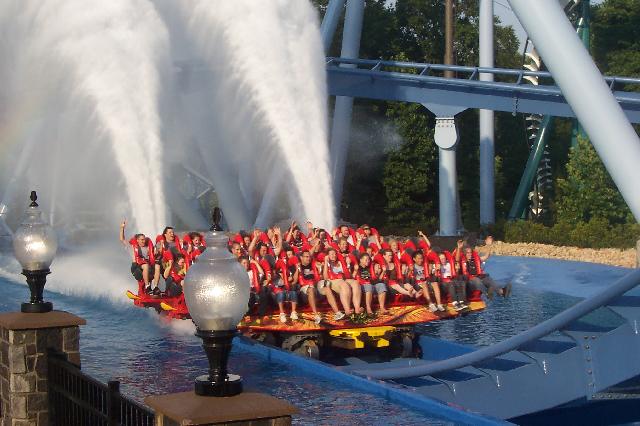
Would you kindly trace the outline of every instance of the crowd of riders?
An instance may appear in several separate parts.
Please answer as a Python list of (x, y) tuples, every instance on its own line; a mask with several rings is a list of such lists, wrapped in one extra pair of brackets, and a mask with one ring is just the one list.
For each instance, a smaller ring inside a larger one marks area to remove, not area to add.
[[(487, 237), (484, 246), (477, 250), (460, 239), (452, 251), (432, 247), (429, 238), (421, 231), (413, 238), (384, 238), (372, 227), (364, 225), (357, 228), (344, 225), (330, 231), (315, 227), (308, 221), (304, 231), (295, 221), (283, 232), (279, 226), (247, 232), (242, 231), (230, 237), (229, 248), (247, 272), (251, 286), (250, 312), (260, 319), (266, 318), (273, 308), (278, 310), (280, 323), (299, 319), (299, 306), (305, 306), (312, 314), (317, 324), (322, 321), (319, 305), (325, 301), (333, 312), (333, 321), (339, 321), (357, 314), (372, 317), (386, 314), (390, 304), (401, 301), (424, 304), (435, 314), (446, 312), (448, 303), (456, 312), (468, 309), (468, 296), (482, 291), (490, 298), (497, 294), (507, 298), (511, 290), (510, 284), (500, 287), (483, 269), (483, 264), (491, 254), (492, 237)], [(122, 221), (119, 240), (132, 248), (132, 273), (145, 292), (153, 296), (175, 297), (181, 293), (183, 280), (188, 268), (206, 248), (203, 235), (194, 231), (180, 237), (168, 226), (154, 241), (142, 234), (137, 234), (127, 242), (125, 238), (126, 221)]]

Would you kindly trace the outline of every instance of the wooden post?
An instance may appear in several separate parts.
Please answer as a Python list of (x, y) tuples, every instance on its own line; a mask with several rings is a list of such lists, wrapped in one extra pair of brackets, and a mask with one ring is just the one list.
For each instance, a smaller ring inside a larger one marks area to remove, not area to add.
[(156, 426), (209, 425), (262, 426), (286, 426), (291, 425), (291, 415), (297, 413), (297, 409), (289, 403), (265, 394), (253, 392), (245, 392), (232, 397), (212, 397), (198, 396), (193, 391), (165, 395), (149, 396), (144, 399), (145, 404), (154, 409), (156, 413)]

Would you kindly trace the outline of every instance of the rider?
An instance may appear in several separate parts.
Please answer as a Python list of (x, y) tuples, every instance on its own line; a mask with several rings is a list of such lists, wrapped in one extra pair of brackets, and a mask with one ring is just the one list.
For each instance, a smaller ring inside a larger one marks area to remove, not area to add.
[(300, 255), (300, 260), (297, 266), (296, 276), (299, 287), (300, 294), (303, 299), (306, 299), (314, 314), (314, 319), (317, 325), (322, 321), (322, 317), (317, 310), (317, 297), (316, 292), (326, 297), (328, 302), (334, 313), (334, 320), (339, 320), (344, 318), (345, 314), (339, 310), (333, 293), (329, 287), (324, 285), (324, 281), (321, 280), (315, 263), (312, 258), (311, 253), (307, 250), (303, 250)]
[(174, 262), (169, 267), (165, 269), (164, 274), (166, 288), (165, 293), (170, 297), (176, 297), (183, 293), (183, 281), (186, 274), (186, 264), (184, 255), (178, 254), (174, 257)]
[(366, 253), (361, 254), (358, 262), (355, 266), (355, 270), (354, 275), (359, 284), (361, 285), (365, 294), (365, 302), (367, 314), (373, 315), (372, 304), (374, 290), (378, 297), (379, 310), (381, 314), (386, 314), (385, 303), (387, 288), (384, 282), (379, 282), (376, 278), (375, 268), (371, 261), (371, 257)]
[[(429, 273), (429, 269), (425, 262), (423, 252), (419, 250), (413, 254), (413, 263), (410, 267), (410, 278), (414, 285), (416, 290), (421, 290), (428, 304), (430, 312), (440, 311), (441, 312), (445, 311), (445, 309), (441, 302), (441, 296), (438, 284), (433, 278), (433, 276)], [(430, 283), (437, 303), (434, 304), (431, 298), (428, 284)]]
[(326, 253), (324, 272), (324, 279), (330, 282), (331, 290), (339, 294), (341, 302), (347, 315), (351, 315), (353, 311), (351, 309), (352, 289), (353, 291), (353, 302), (356, 313), (362, 313), (361, 302), (361, 290), (356, 280), (352, 280), (347, 267), (344, 261), (338, 258), (335, 248), (329, 248)]
[(129, 244), (132, 248), (132, 258), (131, 273), (137, 281), (143, 281), (144, 285), (144, 290), (149, 294), (158, 295), (160, 292), (158, 288), (158, 283), (160, 275), (160, 265), (156, 263), (153, 242), (142, 233), (137, 234), (127, 242), (125, 236), (126, 219), (124, 219), (120, 226), (120, 231), (119, 236), (120, 240), (125, 246)]

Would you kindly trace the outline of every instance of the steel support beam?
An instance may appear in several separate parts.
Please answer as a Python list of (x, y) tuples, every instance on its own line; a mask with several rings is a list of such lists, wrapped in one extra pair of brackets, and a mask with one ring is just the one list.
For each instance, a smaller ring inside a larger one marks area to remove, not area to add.
[[(340, 209), (349, 143), (350, 130), (352, 114), (353, 97), (336, 96), (331, 136), (330, 156), (334, 195), (338, 215), (340, 215)], [(358, 58), (359, 50), (364, 10), (364, 0), (348, 0), (343, 33), (341, 56), (347, 58)]]
[(437, 117), (434, 136), (435, 141), (439, 148), (439, 235), (444, 236), (451, 236), (458, 235), (458, 202), (458, 191), (456, 157), (456, 148), (459, 137), (454, 117)]
[(514, 198), (512, 206), (508, 216), (509, 220), (514, 220), (519, 219), (523, 216), (528, 204), (528, 196), (534, 181), (538, 167), (546, 146), (549, 135), (552, 130), (553, 116), (545, 116), (540, 125), (536, 140), (535, 140)]
[[(486, 225), (495, 223), (495, 192), (494, 161), (495, 156), (494, 137), (494, 110), (480, 109), (479, 114), (479, 125), (480, 141), (479, 146), (480, 168), (480, 225)], [(493, 68), (494, 64), (494, 19), (493, 0), (480, 0), (479, 21), (479, 67)], [(481, 81), (493, 81), (493, 74), (487, 73), (480, 73), (479, 77)]]
[(333, 40), (340, 17), (346, 0), (330, 0), (323, 18), (320, 29), (325, 53), (328, 53)]
[(640, 222), (640, 187), (637, 183), (637, 169), (640, 162), (640, 140), (603, 78), (563, 11), (555, 0), (508, 0), (513, 10), (527, 32), (564, 95), (589, 137), (593, 145), (618, 188), (633, 213), (636, 220)]
[[(436, 105), (462, 110), (469, 108), (476, 109), (487, 109), (514, 113), (533, 113), (558, 117), (575, 117), (573, 110), (567, 103), (559, 87), (542, 83), (537, 86), (521, 83), (525, 76), (534, 76), (547, 81), (551, 79), (550, 73), (505, 69), (489, 69), (474, 67), (455, 66), (451, 67), (438, 64), (410, 63), (394, 61), (334, 58), (326, 58), (329, 95), (408, 102)], [(634, 123), (640, 123), (640, 93), (620, 91), (613, 91), (614, 95), (630, 120)], [(640, 79), (620, 77), (607, 77), (606, 81), (611, 85), (640, 84)], [(481, 73), (491, 73), (504, 79), (509, 78), (516, 82), (489, 82), (476, 80), (476, 76)], [(428, 75), (429, 70), (440, 71), (453, 67), (459, 78), (446, 78)], [(407, 72), (388, 71), (384, 68), (407, 68)], [(346, 68), (341, 65), (346, 63), (356, 64), (361, 68)]]

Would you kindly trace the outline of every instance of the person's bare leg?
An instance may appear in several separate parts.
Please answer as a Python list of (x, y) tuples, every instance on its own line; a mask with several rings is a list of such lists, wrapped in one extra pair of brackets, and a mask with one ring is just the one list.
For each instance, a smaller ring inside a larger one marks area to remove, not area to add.
[(159, 281), (161, 273), (160, 271), (161, 269), (159, 264), (155, 264), (154, 267), (154, 278), (153, 280), (154, 288), (158, 288)]
[(384, 313), (383, 314), (388, 312), (385, 307), (386, 297), (386, 292), (381, 292), (383, 293), (378, 293), (378, 300), (380, 313)]
[(149, 266), (150, 265), (146, 264), (141, 265), (141, 266), (143, 278), (144, 284), (145, 282), (145, 287), (148, 287), (149, 285)]
[(309, 287), (307, 293), (307, 297), (311, 308), (313, 313), (317, 315), (317, 310), (316, 299), (315, 290), (313, 287)]
[(368, 291), (370, 292), (365, 292), (365, 298), (366, 310), (368, 314), (373, 314), (372, 306), (372, 302), (373, 296), (372, 291)]
[(420, 283), (419, 285), (422, 290), (422, 295), (425, 297), (427, 304), (431, 304), (432, 302), (429, 290), (426, 283)]
[(333, 290), (329, 287), (331, 286), (325, 286), (324, 289), (324, 294), (327, 299), (327, 301), (334, 312), (335, 313), (341, 312), (340, 311), (337, 302), (333, 293)]
[(399, 293), (407, 296), (411, 297), (411, 293), (410, 293), (400, 285), (398, 284), (392, 284), (389, 286)]
[(404, 286), (403, 287), (411, 296), (412, 297), (417, 299), (418, 297), (416, 290), (410, 284), (406, 283), (402, 285)]
[(351, 287), (353, 304), (356, 313), (361, 313), (363, 310), (361, 306), (362, 292), (360, 284), (355, 280), (349, 279), (344, 281)]
[(278, 305), (280, 314), (283, 314), (284, 312), (284, 302), (278, 302)]
[(332, 290), (334, 283), (338, 289), (340, 300), (343, 306), (345, 314), (349, 315), (352, 313), (351, 304), (351, 289), (349, 285), (343, 280), (335, 280), (332, 283)]
[(438, 305), (442, 304), (441, 299), (441, 295), (439, 285), (437, 282), (432, 282), (431, 284), (434, 294), (436, 300), (436, 304)]

